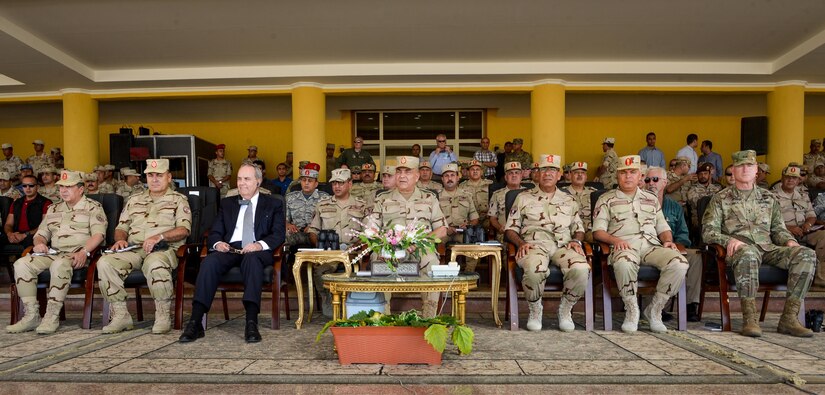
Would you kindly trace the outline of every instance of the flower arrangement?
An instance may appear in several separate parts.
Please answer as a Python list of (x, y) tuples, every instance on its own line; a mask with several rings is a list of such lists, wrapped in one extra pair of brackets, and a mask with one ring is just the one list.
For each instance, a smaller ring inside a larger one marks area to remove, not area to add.
[(421, 254), (435, 251), (436, 245), (442, 241), (432, 235), (425, 226), (416, 220), (410, 221), (406, 226), (398, 224), (388, 229), (380, 229), (374, 219), (370, 218), (366, 224), (352, 218), (361, 225), (363, 231), (352, 231), (351, 235), (357, 237), (362, 243), (354, 246), (347, 251), (352, 252), (363, 249), (352, 261), (353, 265), (371, 251), (382, 256), (391, 271), (395, 272), (397, 263), (406, 257), (408, 252), (415, 258), (420, 260)]

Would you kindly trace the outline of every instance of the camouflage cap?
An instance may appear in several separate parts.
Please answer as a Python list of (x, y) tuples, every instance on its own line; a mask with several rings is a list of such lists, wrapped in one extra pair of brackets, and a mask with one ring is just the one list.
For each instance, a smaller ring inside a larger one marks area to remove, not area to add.
[(538, 168), (552, 168), (561, 169), (562, 164), (561, 162), (561, 158), (559, 155), (555, 155), (541, 154), (538, 164)]
[(615, 144), (615, 138), (611, 137), (608, 137), (603, 140), (602, 144)]
[(9, 149), (13, 148), (13, 145), (9, 143), (3, 143), (2, 145), (2, 149)]
[(801, 177), (801, 171), (800, 167), (796, 166), (788, 166), (783, 170), (782, 174), (783, 176), (796, 177)]
[(303, 169), (304, 167), (310, 163), (310, 161), (304, 160), (303, 161), (299, 161), (299, 169)]
[(125, 168), (121, 169), (121, 174), (124, 176), (140, 176), (137, 172), (136, 170), (129, 168)]
[(109, 171), (113, 171), (117, 168), (113, 165), (111, 164), (107, 164), (103, 166), (104, 170)]
[[(83, 173), (76, 171), (63, 170), (60, 174), (59, 179), (55, 184), (62, 186), (72, 186), (77, 185), (83, 183)], [(97, 179), (95, 175), (95, 180)]]
[(813, 139), (810, 141), (810, 145), (821, 145), (821, 143), (819, 139)]
[(467, 163), (467, 167), (470, 168), (475, 166), (479, 167), (483, 169), (483, 166), (481, 162), (475, 159), (468, 162)]
[(350, 170), (351, 170), (351, 173), (356, 174), (360, 174), (362, 170), (361, 166), (359, 165), (354, 165), (356, 166), (352, 166)]
[(102, 165), (98, 165), (93, 168), (93, 172), (101, 171), (105, 171), (105, 167)]
[(10, 180), (11, 178), (9, 172), (4, 171), (0, 171), (0, 180)]
[(733, 153), (732, 156), (733, 166), (737, 166), (747, 164), (757, 164), (756, 156), (756, 152), (753, 150), (745, 150), (743, 151), (738, 151)]
[(61, 152), (61, 148), (59, 147), (54, 147), (49, 150), (53, 153), (59, 153)]
[(147, 159), (146, 162), (147, 166), (144, 172), (145, 174), (152, 173), (165, 173), (169, 171), (169, 159)]
[(51, 166), (48, 166), (44, 167), (39, 170), (39, 174), (43, 174), (47, 173), (58, 174), (57, 170), (53, 167)]
[(516, 144), (523, 145), (523, 139), (521, 138), (516, 138), (512, 140), (512, 144)]
[(587, 162), (574, 162), (570, 164), (570, 171), (582, 170), (586, 171), (588, 170), (588, 166)]
[(255, 145), (250, 145), (248, 148), (248, 150), (252, 150), (257, 151), (258, 149), (259, 148)]
[(453, 163), (445, 164), (442, 168), (442, 175), (445, 173), (449, 172), (453, 172), (457, 173), (459, 172), (459, 168), (457, 164)]
[(423, 161), (422, 160), (419, 166), (419, 170), (421, 168), (431, 168), (430, 162), (426, 160)]
[(623, 156), (619, 158), (619, 165), (617, 170), (634, 169), (641, 169), (641, 159), (639, 155), (629, 155), (627, 156)]
[(687, 157), (683, 156), (680, 156), (675, 158), (677, 164), (680, 163), (689, 164), (691, 163), (691, 159)]
[(98, 178), (96, 174), (92, 173), (87, 173), (83, 175), (83, 180), (88, 182), (89, 181), (97, 182)]
[(32, 144), (41, 145), (45, 145), (44, 141), (39, 139), (37, 139), (33, 141)]
[(375, 164), (365, 163), (363, 165), (362, 163), (361, 170), (362, 172), (367, 171), (373, 171), (373, 173), (376, 169)]
[(384, 172), (383, 170), (382, 174), (395, 174), (396, 172), (397, 167), (395, 166), (387, 165), (385, 166), (384, 167)]
[(509, 162), (505, 163), (504, 168), (506, 173), (507, 172), (513, 170), (518, 170), (518, 171), (522, 170), (521, 163), (517, 161), (512, 161), (514, 162)]
[(565, 164), (562, 169), (566, 173), (570, 172), (571, 166), (571, 164)]
[(761, 163), (758, 163), (758, 168), (764, 172), (768, 174), (770, 174), (770, 167), (768, 164), (759, 162)]
[(351, 173), (349, 169), (343, 168), (332, 170), (331, 179), (330, 177), (329, 182), (344, 182), (348, 181), (351, 177)]
[(402, 168), (419, 169), (419, 159), (415, 157), (409, 156), (397, 156), (396, 159), (396, 168)]

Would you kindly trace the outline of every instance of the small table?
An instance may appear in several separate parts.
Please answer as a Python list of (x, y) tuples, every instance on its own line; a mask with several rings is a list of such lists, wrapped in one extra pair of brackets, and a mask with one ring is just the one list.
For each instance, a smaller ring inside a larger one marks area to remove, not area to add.
[(432, 292), (450, 292), (452, 303), (452, 315), (458, 319), (461, 323), (465, 323), (466, 303), (466, 296), (469, 290), (476, 288), (479, 275), (475, 273), (463, 274), (451, 277), (435, 278), (424, 275), (416, 276), (360, 277), (347, 274), (336, 273), (323, 275), (324, 287), (330, 290), (333, 300), (333, 319), (337, 320), (346, 316), (346, 292), (394, 292), (409, 293)]
[(310, 263), (307, 266), (309, 305), (309, 310), (307, 322), (311, 322), (311, 317), (313, 313), (314, 305), (313, 266), (329, 263), (339, 262), (344, 264), (345, 272), (348, 276), (352, 271), (349, 256), (346, 251), (334, 250), (319, 250), (317, 251), (300, 251), (295, 254), (295, 260), (293, 268), (293, 274), (297, 291), (298, 307), (299, 305), (298, 317), (296, 321), (296, 328), (301, 329), (303, 318), (304, 308), (302, 292), (301, 268), (306, 263)]
[(502, 245), (459, 244), (455, 244), (451, 246), (450, 261), (456, 261), (457, 256), (463, 256), (478, 259), (489, 256), (493, 257), (493, 264), (490, 270), (492, 273), (491, 296), (492, 310), (497, 327), (501, 328), (502, 324), (498, 312), (498, 303), (502, 265), (502, 261), (501, 257), (502, 251)]

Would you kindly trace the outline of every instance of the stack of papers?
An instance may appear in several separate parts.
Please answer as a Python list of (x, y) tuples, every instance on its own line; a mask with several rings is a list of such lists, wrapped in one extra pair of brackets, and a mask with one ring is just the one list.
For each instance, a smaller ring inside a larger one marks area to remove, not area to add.
[(456, 276), (459, 274), (460, 266), (440, 265), (431, 266), (432, 270), (431, 277), (449, 277)]

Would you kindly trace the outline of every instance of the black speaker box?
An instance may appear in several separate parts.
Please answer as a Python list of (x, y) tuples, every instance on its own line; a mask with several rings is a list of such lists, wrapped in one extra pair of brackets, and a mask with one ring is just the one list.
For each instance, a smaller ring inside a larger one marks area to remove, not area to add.
[(118, 169), (125, 167), (130, 167), (130, 148), (132, 144), (133, 135), (129, 134), (112, 133), (110, 136), (110, 159), (109, 163), (113, 164)]
[(758, 116), (754, 117), (745, 117), (741, 119), (740, 150), (752, 150), (756, 151), (757, 155), (767, 155), (768, 118), (765, 116)]

